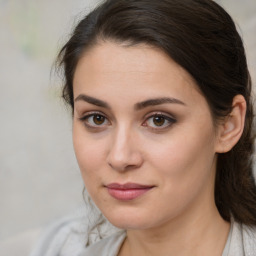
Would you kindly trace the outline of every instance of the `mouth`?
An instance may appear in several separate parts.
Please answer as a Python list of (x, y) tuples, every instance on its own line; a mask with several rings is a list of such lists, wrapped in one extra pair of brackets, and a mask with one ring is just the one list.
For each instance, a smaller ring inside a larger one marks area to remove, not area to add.
[(109, 194), (114, 198), (118, 200), (124, 201), (128, 201), (133, 200), (141, 196), (146, 193), (150, 190), (156, 186), (143, 185), (134, 183), (119, 184), (117, 183), (112, 183), (105, 186), (107, 189)]

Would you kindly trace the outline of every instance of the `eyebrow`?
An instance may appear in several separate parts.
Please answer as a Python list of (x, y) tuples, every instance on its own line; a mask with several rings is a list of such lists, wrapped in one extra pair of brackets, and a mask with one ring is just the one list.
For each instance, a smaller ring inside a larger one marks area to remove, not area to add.
[(175, 98), (163, 97), (161, 98), (157, 98), (146, 100), (142, 102), (135, 104), (135, 108), (136, 110), (140, 110), (147, 107), (152, 106), (159, 105), (167, 103), (171, 103), (183, 105), (185, 106), (186, 104), (183, 102)]
[[(136, 110), (140, 110), (147, 107), (152, 106), (154, 106), (169, 103), (175, 104), (186, 105), (186, 104), (178, 99), (174, 98), (164, 97), (160, 97), (162, 98), (155, 98), (146, 100), (135, 104), (134, 109)], [(100, 100), (90, 96), (84, 94), (80, 94), (79, 96), (75, 98), (74, 102), (80, 101), (84, 101), (97, 106), (109, 109), (111, 109), (110, 105), (104, 101)]]
[(104, 101), (100, 100), (90, 96), (83, 94), (81, 94), (73, 101), (77, 102), (78, 101), (84, 101), (97, 106), (105, 108), (110, 109), (110, 108), (109, 104)]

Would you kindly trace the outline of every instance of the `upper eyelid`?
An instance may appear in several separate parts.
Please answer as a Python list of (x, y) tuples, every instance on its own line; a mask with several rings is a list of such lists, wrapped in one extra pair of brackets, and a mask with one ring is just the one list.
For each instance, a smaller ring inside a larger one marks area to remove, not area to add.
[[(169, 118), (175, 121), (176, 121), (176, 119), (174, 115), (169, 113), (167, 113), (163, 111), (155, 111), (148, 113), (143, 116), (143, 123), (148, 120), (148, 119), (158, 115), (160, 116)], [(82, 116), (77, 118), (80, 120), (85, 120), (85, 119), (97, 114), (102, 116), (107, 119), (109, 123), (111, 123), (110, 118), (104, 113), (100, 111), (88, 111), (81, 115)]]
[(89, 111), (84, 113), (78, 116), (81, 116), (77, 118), (79, 119), (83, 119), (87, 117), (93, 116), (94, 115), (98, 115), (96, 114), (101, 115), (108, 119), (106, 115), (100, 111)]
[[(161, 111), (155, 111), (145, 114), (143, 118), (147, 118), (157, 115), (165, 116), (170, 117), (174, 119), (175, 119), (175, 118), (172, 114)], [(86, 112), (82, 114), (81, 113), (81, 118), (82, 118), (98, 114), (103, 116), (108, 119), (108, 118), (106, 114), (100, 111), (90, 111)]]
[(157, 114), (153, 114), (145, 118), (147, 119), (144, 121), (150, 120), (148, 119), (153, 118), (159, 116), (160, 116), (164, 118), (168, 121), (171, 122), (171, 121), (175, 122), (177, 121), (175, 117), (174, 116), (161, 113), (155, 113)]
[(159, 116), (168, 117), (176, 120), (175, 116), (169, 113), (168, 113), (161, 111), (153, 111), (155, 112), (151, 112), (145, 115), (144, 118), (148, 118), (153, 117), (159, 115)]

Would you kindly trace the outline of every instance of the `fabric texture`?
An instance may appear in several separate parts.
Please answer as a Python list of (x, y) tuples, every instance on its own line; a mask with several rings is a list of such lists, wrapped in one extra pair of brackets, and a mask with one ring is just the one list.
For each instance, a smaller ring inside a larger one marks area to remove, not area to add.
[[(256, 256), (256, 227), (252, 228), (242, 224), (236, 222), (232, 222), (231, 227), (225, 248), (224, 249), (222, 256)], [(89, 256), (93, 255), (110, 256), (117, 256), (120, 248), (126, 236), (125, 232), (120, 232), (102, 240), (85, 249), (79, 256)]]
[(79, 256), (90, 256), (94, 255), (104, 256), (117, 256), (121, 246), (126, 236), (126, 232), (125, 231), (121, 231), (117, 233), (112, 235), (111, 236), (99, 241), (96, 243), (86, 248)]
[[(126, 231), (118, 229), (113, 226), (105, 219), (104, 219), (99, 211), (82, 207), (76, 214), (61, 220), (50, 226), (30, 255), (31, 256), (111, 256), (117, 256), (119, 250), (126, 236)], [(251, 227), (232, 221), (229, 236), (224, 250), (222, 256), (256, 256), (256, 227)]]
[[(48, 226), (35, 246), (29, 256), (76, 256), (80, 255), (83, 250), (88, 247), (103, 239), (119, 232), (120, 230), (115, 227), (108, 222), (102, 215), (98, 209), (94, 205), (93, 207), (87, 206), (82, 206), (73, 214), (67, 217), (61, 219)], [(86, 205), (91, 205), (91, 201), (90, 203)]]

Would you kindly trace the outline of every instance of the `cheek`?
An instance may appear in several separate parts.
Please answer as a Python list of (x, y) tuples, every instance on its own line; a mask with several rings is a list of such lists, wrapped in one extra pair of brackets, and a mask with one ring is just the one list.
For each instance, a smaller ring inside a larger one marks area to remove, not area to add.
[[(161, 208), (166, 214), (166, 218), (169, 218), (171, 213), (174, 217), (189, 207), (194, 202), (207, 195), (207, 201), (213, 193), (214, 185), (214, 163), (215, 155), (213, 149), (213, 144), (212, 140), (209, 140), (208, 134), (201, 134), (203, 133), (191, 137), (181, 136), (177, 136), (165, 143), (161, 143), (158, 147), (151, 147), (151, 155), (146, 159), (151, 159), (150, 162), (153, 172), (155, 178), (156, 176), (159, 186), (159, 195), (153, 203), (153, 205), (158, 206), (156, 209)], [(157, 215), (157, 209), (155, 214)]]
[(74, 124), (73, 129), (73, 142), (75, 153), (77, 160), (85, 185), (87, 185), (87, 180), (91, 179), (95, 180), (99, 175), (100, 177), (99, 171), (104, 163), (103, 162), (105, 158), (105, 149), (104, 144), (105, 144), (104, 140), (96, 140), (92, 138), (94, 137), (84, 132), (83, 128), (75, 126)]
[(215, 154), (214, 149), (213, 131), (211, 128), (202, 130), (198, 126), (194, 129), (180, 130), (176, 133), (173, 133), (169, 138), (161, 140), (159, 144), (152, 147), (147, 146), (147, 148), (151, 148), (150, 153), (149, 160), (159, 176), (161, 177), (161, 181), (169, 187), (178, 192), (186, 191), (190, 188), (203, 185), (205, 181), (212, 173), (213, 162)]

